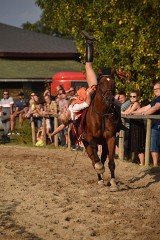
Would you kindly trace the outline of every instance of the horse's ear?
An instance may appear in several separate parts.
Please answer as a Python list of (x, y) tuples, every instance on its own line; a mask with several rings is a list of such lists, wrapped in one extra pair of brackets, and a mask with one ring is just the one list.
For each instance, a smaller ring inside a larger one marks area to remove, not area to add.
[(103, 68), (99, 70), (98, 75), (98, 80), (97, 78), (98, 82), (103, 76), (114, 79), (115, 70), (111, 68), (107, 67), (109, 68)]
[(97, 82), (99, 82), (102, 77), (102, 75), (99, 75), (97, 78)]

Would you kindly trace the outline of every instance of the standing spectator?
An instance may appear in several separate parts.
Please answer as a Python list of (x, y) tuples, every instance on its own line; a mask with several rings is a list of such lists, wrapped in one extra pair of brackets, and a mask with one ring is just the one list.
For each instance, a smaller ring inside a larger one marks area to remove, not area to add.
[(67, 100), (69, 100), (73, 98), (74, 96), (75, 98), (75, 89), (72, 87), (70, 87), (70, 89), (66, 91)]
[(55, 99), (56, 97), (51, 95), (51, 94), (50, 90), (46, 89), (43, 94), (43, 97), (47, 96), (47, 95), (51, 97), (49, 98), (53, 101), (55, 101)]
[[(57, 96), (58, 100), (57, 98), (58, 102), (57, 101), (58, 105), (58, 113), (60, 114), (64, 112), (68, 107), (68, 102), (66, 98), (66, 94), (64, 90), (62, 89), (61, 88), (58, 92), (58, 98)], [(59, 134), (60, 145), (61, 144), (63, 146), (67, 146), (68, 142), (68, 126), (66, 126)]]
[(19, 119), (19, 125), (20, 129), (22, 127), (22, 123), (26, 113), (28, 112), (28, 109), (29, 105), (27, 100), (25, 99), (23, 91), (22, 93), (21, 91), (18, 95), (19, 101), (18, 99), (15, 103), (15, 110), (13, 114), (11, 114), (11, 132), (8, 134), (11, 135), (14, 133), (14, 130), (16, 118), (17, 116)]
[[(128, 147), (130, 150), (130, 155), (133, 151), (134, 153), (134, 158), (133, 162), (137, 162), (137, 160), (135, 159), (139, 158), (140, 164), (140, 165), (144, 165), (144, 161), (145, 143), (145, 128), (143, 119), (130, 119), (130, 124), (128, 140)], [(140, 108), (139, 98), (139, 94), (137, 90), (133, 90), (130, 94), (130, 100), (131, 104), (127, 110), (123, 112), (126, 115), (132, 114), (132, 113)]]
[(66, 98), (66, 95), (65, 91), (61, 90), (60, 90), (58, 94), (58, 99), (59, 97), (58, 104), (58, 109), (59, 113), (62, 113), (67, 107), (68, 109), (68, 102)]
[(125, 91), (119, 91), (119, 92), (115, 97), (115, 99), (119, 100), (121, 104), (121, 113), (123, 113), (131, 104), (130, 100), (128, 100), (126, 95)]
[(35, 125), (35, 126), (39, 128), (42, 124), (42, 116), (38, 116), (42, 114), (42, 102), (41, 104), (40, 99), (38, 95), (34, 93), (31, 93), (31, 97), (29, 101), (29, 109), (27, 113), (25, 114), (25, 118), (29, 118), (31, 122), (34, 121)]
[(56, 90), (58, 93), (60, 89), (61, 90), (65, 91), (64, 88), (63, 83), (62, 85), (58, 85), (56, 88)]
[[(126, 92), (124, 91), (119, 91), (119, 92), (115, 97), (115, 99), (119, 101), (121, 105), (120, 106), (120, 111), (119, 109), (120, 113), (117, 115), (121, 116), (121, 114), (123, 114), (125, 110), (127, 110), (131, 104), (131, 101), (127, 99)], [(128, 158), (129, 158), (128, 147), (128, 142), (129, 126), (129, 121), (126, 121), (126, 125), (124, 126), (126, 126), (124, 139), (124, 143), (125, 157)], [(117, 160), (118, 156), (119, 148), (118, 149), (119, 139), (119, 133), (117, 133), (116, 140), (116, 146), (115, 157)]]
[(29, 107), (28, 111), (25, 115), (25, 118), (31, 118), (32, 117), (33, 119), (33, 114), (35, 110), (36, 106), (35, 108), (36, 104), (35, 99), (34, 100), (35, 94), (36, 93), (31, 93), (30, 99), (29, 102)]
[[(160, 154), (160, 119), (153, 119), (152, 122), (151, 143), (151, 145), (150, 149), (153, 161), (153, 165), (154, 167), (158, 167), (158, 162)], [(144, 115), (148, 115), (152, 114), (160, 116), (160, 82), (159, 82), (155, 84), (153, 89), (155, 97), (151, 103), (143, 107), (138, 109), (138, 110), (133, 112), (133, 114), (137, 114), (137, 115), (141, 114)]]
[(0, 102), (0, 108), (2, 123), (4, 131), (2, 138), (2, 142), (5, 143), (11, 142), (10, 141), (10, 137), (9, 139), (8, 135), (10, 128), (10, 117), (12, 113), (13, 115), (13, 107), (14, 103), (13, 98), (9, 96), (9, 90), (8, 92), (7, 90), (3, 92), (3, 97)]
[(47, 132), (46, 130), (48, 137), (51, 131), (52, 132), (54, 129), (54, 116), (52, 115), (57, 114), (57, 105), (56, 101), (52, 101), (49, 95), (46, 95), (44, 98), (45, 102), (44, 104), (44, 108), (43, 115), (46, 116), (46, 124), (47, 130), (46, 128)]
[[(35, 100), (34, 99), (35, 93), (31, 93), (29, 103), (29, 108), (32, 108), (33, 111), (34, 108)], [(32, 107), (32, 105), (33, 105), (33, 106)]]
[[(33, 111), (34, 122), (36, 127), (39, 128), (42, 124), (42, 117), (40, 116), (43, 109), (42, 110), (43, 106), (42, 108), (42, 102), (39, 96), (40, 95), (35, 94), (33, 100), (34, 98), (34, 102), (32, 106), (34, 110)], [(32, 116), (31, 119), (32, 121)]]

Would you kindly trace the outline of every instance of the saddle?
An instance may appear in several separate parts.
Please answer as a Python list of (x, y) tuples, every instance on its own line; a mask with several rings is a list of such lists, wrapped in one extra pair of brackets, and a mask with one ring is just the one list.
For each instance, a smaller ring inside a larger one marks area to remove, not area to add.
[(86, 108), (82, 110), (80, 116), (79, 115), (78, 119), (74, 120), (72, 126), (71, 130), (72, 132), (73, 137), (76, 144), (79, 144), (85, 136), (86, 134), (85, 122), (86, 118), (86, 114), (88, 110), (88, 108)]

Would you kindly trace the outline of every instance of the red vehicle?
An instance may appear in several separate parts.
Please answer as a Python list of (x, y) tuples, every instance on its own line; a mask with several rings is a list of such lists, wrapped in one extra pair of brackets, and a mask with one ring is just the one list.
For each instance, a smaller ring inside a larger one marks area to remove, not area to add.
[(56, 87), (59, 85), (63, 85), (63, 86), (65, 90), (66, 91), (70, 89), (70, 87), (74, 87), (75, 89), (76, 90), (80, 88), (81, 87), (87, 87), (87, 85), (85, 73), (81, 72), (60, 72), (56, 74), (52, 77), (51, 89), (51, 93), (53, 96), (56, 91)]

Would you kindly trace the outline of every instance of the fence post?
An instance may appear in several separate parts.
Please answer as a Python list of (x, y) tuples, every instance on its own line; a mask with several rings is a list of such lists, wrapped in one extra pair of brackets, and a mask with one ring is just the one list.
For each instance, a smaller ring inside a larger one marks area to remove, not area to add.
[[(58, 134), (54, 135), (54, 143), (55, 147), (58, 147)], [(58, 126), (58, 118), (56, 117), (54, 117), (54, 131)]]
[(120, 160), (124, 160), (124, 132), (122, 129), (119, 133), (119, 154), (118, 152), (119, 158)]
[(151, 119), (147, 119), (146, 135), (146, 139), (145, 150), (145, 166), (149, 166), (150, 152), (151, 135), (151, 125), (152, 121)]
[(43, 116), (42, 121), (43, 131), (44, 139), (44, 143), (46, 146), (46, 120), (45, 116)]
[[(119, 154), (118, 152), (119, 158), (120, 160), (124, 160), (124, 140), (125, 132), (122, 130), (120, 130), (119, 135)], [(123, 125), (125, 125), (126, 121), (123, 117), (122, 120)]]
[(31, 122), (31, 124), (32, 138), (32, 143), (35, 144), (36, 142), (35, 128), (35, 124), (33, 119)]
[(68, 129), (68, 148), (70, 151), (71, 147), (71, 143), (70, 136), (71, 124), (69, 124)]

